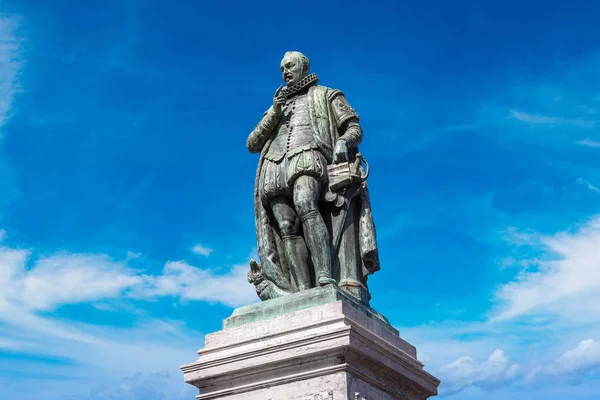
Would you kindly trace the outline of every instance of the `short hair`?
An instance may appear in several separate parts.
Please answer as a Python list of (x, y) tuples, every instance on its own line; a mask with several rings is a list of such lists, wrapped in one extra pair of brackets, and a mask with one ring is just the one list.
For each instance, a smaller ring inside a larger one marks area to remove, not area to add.
[(299, 59), (301, 65), (303, 70), (308, 73), (310, 70), (310, 62), (308, 58), (302, 53), (297, 51), (289, 51), (284, 54), (284, 58), (287, 56), (293, 56)]

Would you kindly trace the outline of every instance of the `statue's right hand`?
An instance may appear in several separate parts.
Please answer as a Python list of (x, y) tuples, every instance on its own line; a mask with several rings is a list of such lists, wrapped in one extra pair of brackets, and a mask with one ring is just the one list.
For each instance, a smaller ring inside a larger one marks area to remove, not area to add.
[(284, 105), (286, 100), (284, 96), (281, 93), (283, 86), (280, 86), (276, 91), (274, 95), (273, 106), (273, 110), (274, 110), (276, 114), (280, 114), (282, 110), (283, 105)]

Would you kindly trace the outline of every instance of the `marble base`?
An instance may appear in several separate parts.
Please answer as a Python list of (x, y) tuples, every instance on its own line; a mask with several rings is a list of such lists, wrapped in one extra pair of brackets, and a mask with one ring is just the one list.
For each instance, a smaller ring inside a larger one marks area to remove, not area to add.
[(422, 400), (437, 394), (439, 380), (423, 370), (423, 364), (416, 359), (416, 348), (399, 337), (397, 330), (391, 327), (385, 318), (334, 286), (309, 290), (237, 309), (230, 318), (224, 320), (224, 330), (205, 336), (205, 349), (198, 351), (199, 360), (181, 367), (186, 382), (199, 388), (198, 400), (218, 399), (235, 400), (385, 400), (399, 399)]

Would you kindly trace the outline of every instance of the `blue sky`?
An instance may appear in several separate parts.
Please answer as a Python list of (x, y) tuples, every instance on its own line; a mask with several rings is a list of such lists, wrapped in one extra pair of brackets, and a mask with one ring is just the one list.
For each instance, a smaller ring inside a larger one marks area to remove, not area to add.
[(101, 2), (6, 0), (0, 1), (0, 390), (6, 400), (29, 398), (119, 400), (193, 398), (194, 392), (183, 384), (179, 365), (193, 361), (206, 333), (215, 332), (234, 307), (257, 301), (245, 277), (249, 258), (256, 254), (251, 195), (257, 158), (245, 149), (245, 138), (268, 106), (280, 82), (279, 61), (286, 50), (304, 51), (325, 86), (342, 89), (360, 116), (366, 138), (360, 148), (371, 166), (370, 188), (383, 268), (369, 280), (373, 307), (385, 315), (417, 349), (428, 370), (443, 380), (440, 392), (446, 399), (598, 399), (600, 391), (600, 32), (600, 6), (590, 1), (397, 1), (313, 3), (111, 0)]

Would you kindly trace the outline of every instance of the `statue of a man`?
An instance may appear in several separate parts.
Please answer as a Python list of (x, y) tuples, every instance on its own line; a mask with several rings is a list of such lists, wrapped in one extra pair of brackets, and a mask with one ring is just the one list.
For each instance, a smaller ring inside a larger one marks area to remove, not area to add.
[[(281, 86), (275, 93), (272, 106), (265, 112), (262, 119), (247, 139), (247, 148), (254, 153), (261, 153), (255, 185), (255, 212), (258, 248), (261, 264), (252, 261), (249, 278), (256, 286), (260, 298), (264, 300), (317, 286), (336, 284), (355, 292), (357, 297), (367, 302), (366, 275), (380, 269), (374, 230), (366, 184), (360, 177), (362, 169), (357, 148), (363, 137), (358, 115), (348, 104), (342, 92), (318, 85), (318, 76), (310, 73), (309, 59), (300, 52), (286, 52), (280, 66), (285, 87)], [(332, 189), (333, 172), (340, 166), (349, 170), (354, 164), (354, 178)]]

